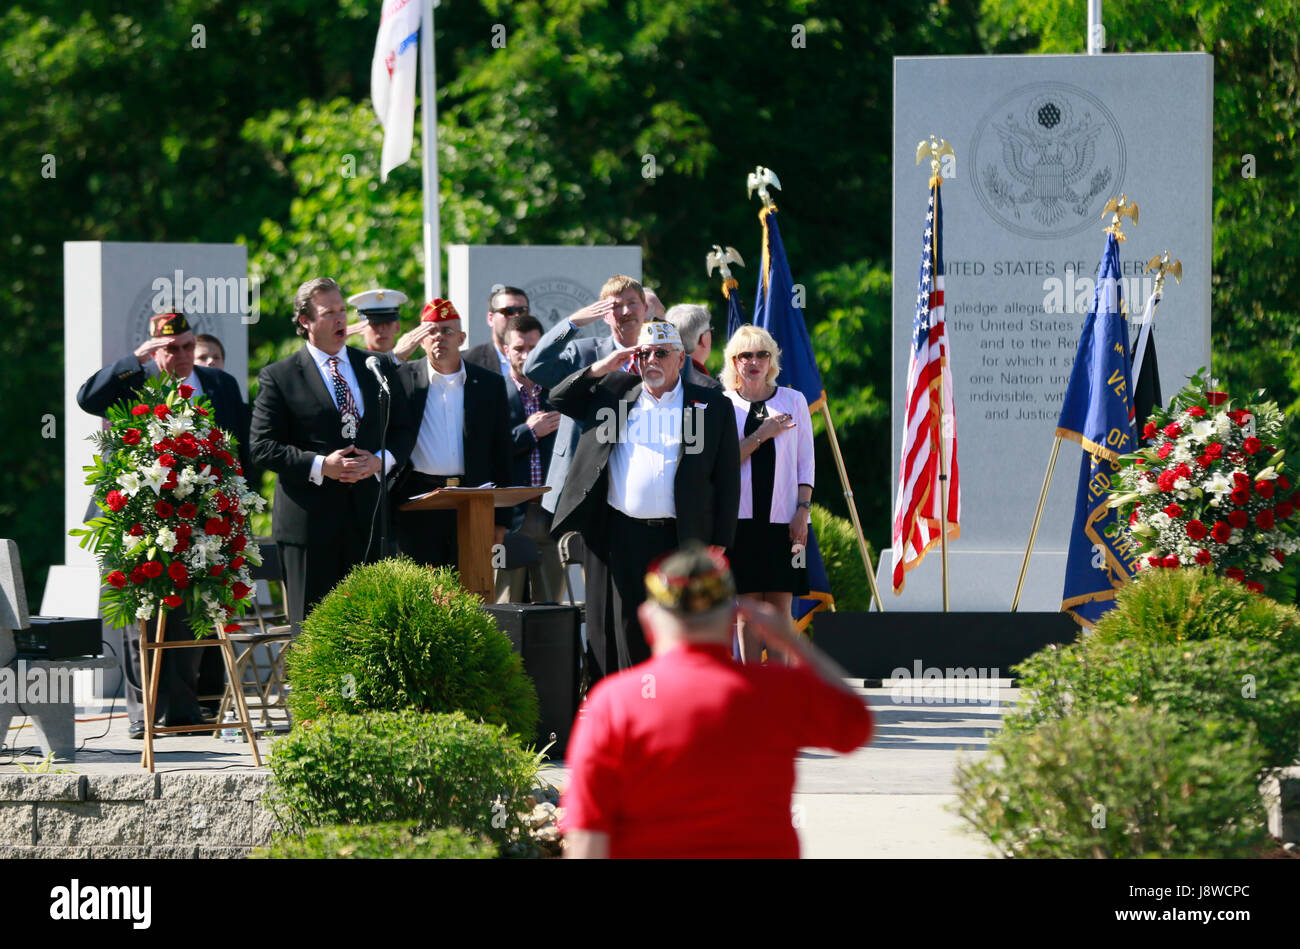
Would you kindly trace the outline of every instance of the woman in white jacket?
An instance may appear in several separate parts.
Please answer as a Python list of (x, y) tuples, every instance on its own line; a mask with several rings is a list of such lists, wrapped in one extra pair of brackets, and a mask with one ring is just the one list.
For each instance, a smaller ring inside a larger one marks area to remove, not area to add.
[[(788, 616), (793, 596), (806, 594), (809, 588), (803, 548), (806, 543), (814, 478), (814, 455), (811, 420), (806, 398), (796, 390), (774, 384), (780, 369), (779, 350), (773, 337), (763, 329), (747, 324), (739, 328), (726, 345), (721, 381), (734, 406), (740, 442), (741, 494), (735, 542), (728, 551), (738, 593), (768, 601)], [(741, 622), (740, 647), (742, 661), (757, 662), (761, 655), (758, 641)]]

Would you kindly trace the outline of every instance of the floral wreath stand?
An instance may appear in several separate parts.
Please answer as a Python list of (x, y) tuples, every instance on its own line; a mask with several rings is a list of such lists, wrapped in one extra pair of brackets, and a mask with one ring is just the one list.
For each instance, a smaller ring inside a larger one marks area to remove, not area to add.
[(228, 679), (232, 683), (237, 683), (234, 652), (230, 640), (219, 622), (215, 624), (216, 638), (207, 637), (200, 639), (164, 642), (167, 609), (160, 602), (154, 640), (149, 640), (147, 619), (140, 619), (141, 686), (145, 734), (141, 765), (152, 773), (155, 769), (153, 742), (155, 735), (210, 731), (225, 727), (237, 727), (243, 731), (251, 749), (256, 767), (261, 767), (261, 760), (242, 689), (236, 686), (232, 690), (239, 719), (235, 722), (178, 726), (156, 726), (154, 722), (163, 649), (214, 647), (221, 648)]

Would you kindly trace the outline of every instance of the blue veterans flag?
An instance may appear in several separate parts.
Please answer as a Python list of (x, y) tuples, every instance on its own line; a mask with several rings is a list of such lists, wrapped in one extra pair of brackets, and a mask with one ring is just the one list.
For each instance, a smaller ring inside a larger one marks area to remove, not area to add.
[(1116, 458), (1135, 450), (1129, 336), (1122, 308), (1118, 242), (1110, 233), (1096, 281), (1093, 307), (1086, 317), (1056, 433), (1083, 446), (1075, 514), (1068, 553), (1062, 608), (1089, 629), (1112, 607), (1116, 589), (1136, 573), (1137, 554), (1126, 529), (1119, 522), (1118, 511), (1107, 506), (1115, 474), (1121, 469)]
[[(810, 413), (816, 413), (825, 403), (825, 394), (801, 308), (795, 304), (793, 281), (776, 218), (777, 210), (773, 205), (759, 212), (763, 233), (762, 257), (752, 324), (766, 330), (776, 341), (780, 351), (781, 367), (776, 383), (798, 390), (808, 402)], [(810, 525), (805, 553), (810, 593), (792, 602), (792, 613), (798, 629), (804, 629), (812, 620), (813, 612), (833, 607), (834, 599), (814, 531)], [(733, 331), (731, 301), (735, 298), (739, 310), (738, 294), (733, 293), (728, 296), (728, 339)]]
[(740, 300), (739, 285), (735, 278), (727, 278), (723, 284), (723, 294), (727, 301), (726, 341), (729, 341), (734, 334), (745, 322), (742, 301)]

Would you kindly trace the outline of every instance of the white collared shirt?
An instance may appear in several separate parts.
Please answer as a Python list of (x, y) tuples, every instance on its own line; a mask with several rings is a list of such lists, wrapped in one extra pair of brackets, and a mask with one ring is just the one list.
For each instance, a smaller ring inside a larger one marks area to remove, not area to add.
[[(358, 419), (364, 415), (365, 408), (359, 384), (352, 366), (346, 347), (341, 347), (337, 354), (339, 373), (350, 390), (357, 409)], [(330, 400), (337, 405), (333, 377), (329, 364), (331, 356), (308, 342), (304, 343), (320, 373)], [(323, 464), (325, 456), (319, 454), (315, 456), (309, 478), (312, 483), (319, 485), (323, 483)], [(382, 456), (385, 474), (389, 472), (395, 463), (395, 457), (385, 449)], [(342, 418), (340, 413), (340, 426), (342, 426)]]
[(505, 378), (510, 378), (512, 374), (512, 370), (508, 359), (505, 355), (493, 340), (492, 347), (497, 356), (502, 374)]
[(681, 446), (684, 389), (680, 376), (675, 387), (657, 400), (644, 385), (641, 394), (628, 412), (626, 426), (610, 453), (608, 504), (630, 517), (641, 519), (676, 517), (674, 487)]
[(429, 382), (427, 397), (416, 444), (411, 455), (411, 463), (417, 471), (428, 475), (458, 476), (464, 474), (463, 432), (464, 428), (464, 398), (466, 370), (462, 359), (457, 372), (444, 375), (436, 370), (431, 362), (425, 359)]

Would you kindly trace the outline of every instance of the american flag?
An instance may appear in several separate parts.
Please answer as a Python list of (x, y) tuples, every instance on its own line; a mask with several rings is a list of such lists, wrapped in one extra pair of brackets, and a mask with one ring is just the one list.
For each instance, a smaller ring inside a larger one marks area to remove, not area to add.
[(894, 593), (902, 592), (906, 572), (920, 565), (929, 549), (940, 540), (941, 524), (939, 437), (944, 438), (943, 447), (948, 473), (948, 539), (959, 537), (960, 491), (956, 453), (956, 439), (951, 372), (948, 362), (949, 349), (944, 316), (944, 286), (942, 248), (942, 214), (939, 188), (940, 178), (931, 179), (906, 390), (906, 417), (892, 536)]

